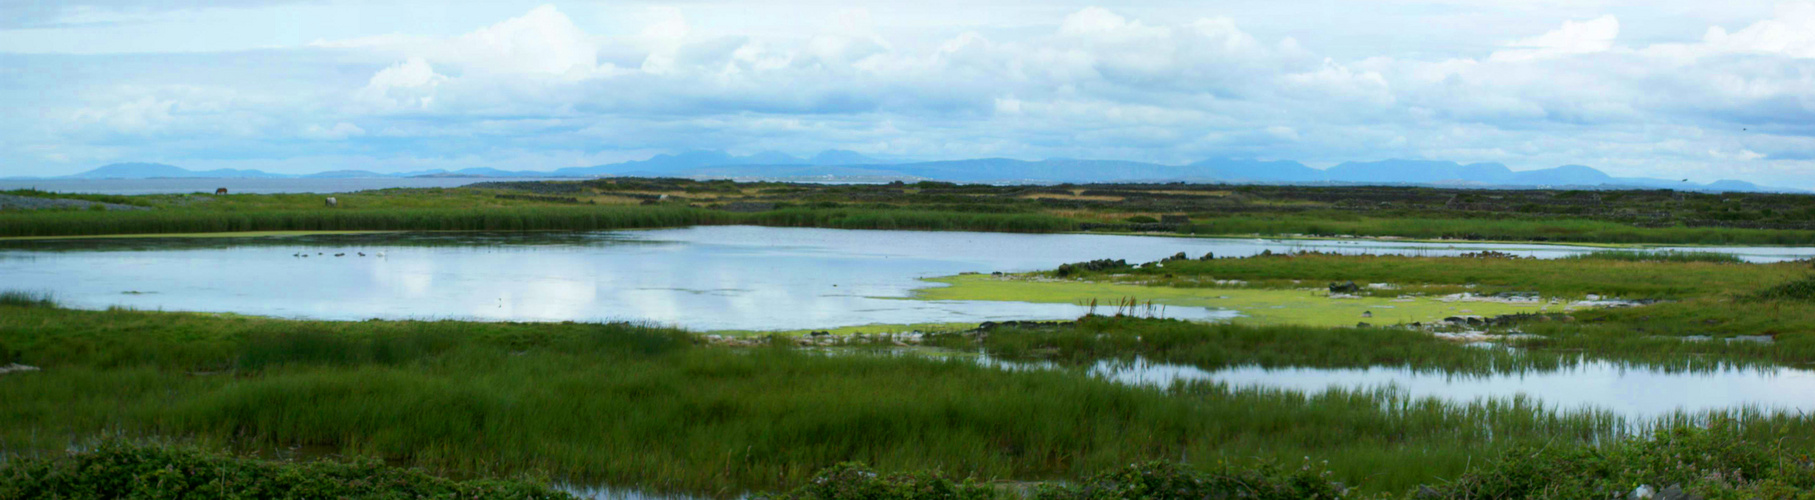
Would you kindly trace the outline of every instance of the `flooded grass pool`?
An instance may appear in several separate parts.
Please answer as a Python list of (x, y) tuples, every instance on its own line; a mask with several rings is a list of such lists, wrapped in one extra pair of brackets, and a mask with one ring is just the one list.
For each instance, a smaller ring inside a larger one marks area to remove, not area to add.
[(1334, 389), (1355, 391), (1390, 390), (1412, 398), (1435, 398), (1460, 403), (1482, 400), (1530, 399), (1556, 410), (1603, 410), (1633, 421), (1648, 421), (1681, 413), (1693, 415), (1713, 411), (1751, 409), (1767, 412), (1803, 413), (1815, 410), (1815, 371), (1776, 367), (1725, 367), (1709, 370), (1669, 370), (1588, 359), (1563, 369), (1494, 374), (1462, 374), (1394, 367), (1328, 369), (1296, 367), (1276, 368), (1245, 366), (1213, 370), (1137, 359), (1133, 361), (1101, 361), (1087, 369), (1090, 375), (1133, 385), (1169, 387), (1176, 383), (1211, 382), (1238, 388), (1280, 389), (1312, 394)]

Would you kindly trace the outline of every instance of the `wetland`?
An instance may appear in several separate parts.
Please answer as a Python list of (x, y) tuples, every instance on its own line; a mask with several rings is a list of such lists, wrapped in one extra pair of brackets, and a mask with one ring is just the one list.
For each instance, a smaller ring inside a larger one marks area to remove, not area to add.
[[(1595, 193), (1606, 213), (1589, 210), (1517, 217), (1506, 214), (1534, 198), (1579, 199), (1568, 193), (1387, 189), (1129, 186), (1030, 187), (923, 185), (833, 186), (620, 179), (372, 191), (340, 195), (346, 209), (304, 208), (311, 195), (85, 195), (13, 193), (146, 207), (131, 211), (35, 210), (0, 212), (0, 247), (0, 420), (0, 493), (44, 487), (44, 472), (88, 463), (178, 462), (234, 470), (252, 483), (297, 466), (321, 488), (355, 488), (344, 467), (411, 470), (395, 480), (438, 491), (521, 498), (775, 495), (812, 499), (816, 487), (945, 489), (974, 497), (1095, 498), (1132, 478), (1183, 480), (1226, 494), (1249, 487), (1299, 497), (1523, 498), (1554, 483), (1585, 491), (1677, 486), (1707, 495), (1766, 496), (1815, 484), (1803, 454), (1815, 449), (1815, 273), (1815, 247), (1748, 245), (1805, 241), (1782, 209), (1748, 223), (1718, 224), (1691, 199), (1636, 192)], [(1620, 217), (1620, 206), (1662, 203), (1674, 225)], [(1684, 470), (1644, 461), (1660, 453), (1699, 457)], [(1401, 200), (1401, 209), (1346, 203), (1348, 199)], [(1709, 473), (1745, 467), (1758, 472), (1744, 481)], [(1428, 201), (1469, 195), (1471, 203)]]

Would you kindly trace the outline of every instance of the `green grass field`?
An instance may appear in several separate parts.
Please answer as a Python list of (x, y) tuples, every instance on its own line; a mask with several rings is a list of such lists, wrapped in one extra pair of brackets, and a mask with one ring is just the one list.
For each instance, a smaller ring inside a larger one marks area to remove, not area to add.
[[(1600, 195), (1633, 200), (1624, 212), (1531, 214), (1527, 205), (1486, 210), (1450, 209), (1440, 204), (1415, 208), (1357, 211), (1347, 205), (1322, 201), (1266, 201), (1254, 193), (1289, 199), (1302, 196), (1324, 199), (1331, 188), (1229, 187), (1229, 191), (1161, 185), (1134, 188), (1106, 186), (1115, 196), (1074, 196), (1096, 188), (958, 185), (939, 183), (868, 186), (709, 182), (668, 179), (606, 179), (580, 182), (522, 183), (491, 187), (392, 189), (336, 194), (339, 208), (327, 208), (322, 194), (164, 194), (127, 196), (8, 191), (1, 194), (79, 199), (148, 207), (148, 211), (45, 210), (0, 212), (0, 237), (298, 231), (479, 230), (591, 230), (714, 224), (740, 224), (861, 229), (912, 229), (1036, 232), (1071, 231), (1086, 227), (1107, 232), (1142, 230), (1125, 222), (1167, 213), (1188, 213), (1192, 222), (1157, 229), (1183, 235), (1303, 237), (1358, 236), (1432, 240), (1533, 241), (1609, 245), (1815, 245), (1815, 229), (1770, 229), (1743, 227), (1751, 221), (1768, 219), (1777, 225), (1808, 225), (1815, 211), (1762, 208), (1802, 200), (1766, 194), (1744, 204), (1749, 212), (1735, 214), (1736, 205), (1699, 200), (1693, 203), (1645, 192)], [(1675, 214), (1701, 225), (1636, 223), (1618, 215), (1631, 210)], [(1386, 188), (1408, 199), (1431, 199), (1431, 190)], [(764, 208), (754, 211), (720, 210), (738, 203), (757, 203)], [(655, 206), (636, 203), (659, 195), (673, 197)], [(540, 190), (554, 190), (559, 196), (542, 196)], [(1473, 190), (1456, 196), (1477, 196)]]
[[(1295, 463), (1305, 457), (1327, 462), (1334, 478), (1367, 491), (1395, 493), (1466, 474), (1471, 464), (1517, 446), (1583, 446), (1645, 425), (1608, 414), (1552, 411), (1524, 402), (1445, 403), (1378, 391), (1305, 394), (1200, 384), (1168, 391), (1119, 385), (1063, 370), (1007, 371), (980, 366), (967, 357), (831, 355), (784, 347), (734, 349), (701, 346), (692, 333), (627, 324), (510, 324), (394, 321), (322, 322), (192, 313), (64, 310), (22, 294), (0, 305), (0, 350), (42, 371), (6, 375), (0, 383), (0, 449), (25, 455), (60, 449), (99, 436), (175, 438), (207, 447), (254, 451), (301, 447), (384, 459), (457, 476), (545, 475), (561, 480), (713, 494), (790, 488), (833, 464), (856, 460), (889, 472), (930, 469), (986, 480), (1045, 480), (1088, 476), (1140, 461), (1181, 459), (1209, 471), (1226, 464)], [(1100, 320), (1081, 332), (1118, 332), (1069, 352), (1134, 353), (1193, 362), (1316, 364), (1411, 363), (1465, 355), (1458, 348), (1403, 333), (1261, 329)], [(1747, 436), (1806, 436), (1815, 420), (1736, 412)], [(1014, 342), (1090, 343), (1096, 334), (1023, 339), (1004, 334), (991, 348), (1014, 357)], [(1783, 441), (1786, 446), (1805, 446), (1799, 437)]]

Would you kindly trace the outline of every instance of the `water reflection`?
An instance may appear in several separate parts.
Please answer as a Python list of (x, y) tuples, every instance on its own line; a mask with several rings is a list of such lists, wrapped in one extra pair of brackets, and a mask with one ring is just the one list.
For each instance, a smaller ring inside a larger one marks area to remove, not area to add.
[[(968, 272), (1018, 272), (1053, 268), (1062, 263), (1102, 258), (1152, 261), (1174, 254), (1236, 256), (1297, 250), (1445, 255), (1487, 250), (1550, 258), (1594, 249), (1583, 247), (1488, 244), (1431, 244), (1367, 241), (1290, 241), (1097, 235), (845, 230), (720, 226), (657, 230), (578, 233), (405, 233), (273, 238), (160, 238), (11, 242), (0, 253), (0, 276), (7, 289), (51, 291), (66, 304), (94, 309), (117, 305), (147, 309), (213, 311), (321, 319), (420, 318), (544, 321), (646, 320), (691, 328), (769, 330), (822, 328), (879, 323), (973, 322), (1019, 319), (1072, 319), (1088, 309), (1068, 304), (904, 300), (916, 287), (939, 286), (919, 279)], [(1808, 248), (1736, 248), (1750, 259), (1783, 259), (1815, 254)], [(1168, 317), (1206, 319), (1229, 317), (1232, 312), (1168, 306)]]
[(1235, 367), (1209, 371), (1190, 366), (1136, 361), (1100, 361), (1088, 370), (1092, 375), (1129, 384), (1165, 387), (1184, 382), (1214, 382), (1236, 387), (1282, 389), (1314, 394), (1333, 389), (1356, 390), (1390, 389), (1414, 398), (1433, 397), (1456, 402), (1523, 397), (1541, 401), (1546, 407), (1562, 410), (1604, 410), (1636, 420), (1652, 419), (1682, 412), (1693, 414), (1750, 407), (1766, 411), (1801, 412), (1815, 410), (1815, 371), (1772, 367), (1723, 367), (1707, 370), (1667, 370), (1589, 359), (1557, 369), (1491, 374), (1458, 374), (1394, 367), (1347, 368), (1343, 369)]

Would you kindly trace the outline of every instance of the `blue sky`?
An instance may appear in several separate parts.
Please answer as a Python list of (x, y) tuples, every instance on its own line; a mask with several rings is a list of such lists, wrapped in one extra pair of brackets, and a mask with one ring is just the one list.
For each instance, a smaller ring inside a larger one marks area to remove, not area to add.
[(1341, 161), (1404, 158), (1504, 163), (1518, 170), (1584, 163), (1616, 175), (1713, 180), (1730, 178), (1815, 189), (1815, 2), (1384, 0), (1380, 1), (1282, 0), (1083, 2), (1062, 1), (496, 2), (33, 1), (0, 2), (0, 141), (0, 176), (70, 174), (117, 161), (156, 161), (194, 168), (254, 168), (289, 174), (354, 168), (384, 172), (475, 167), (540, 170), (614, 162), (695, 148), (746, 154), (771, 150), (803, 156), (834, 147), (892, 159), (1073, 157), (1183, 163), (1211, 157), (1291, 159), (1322, 167)]

